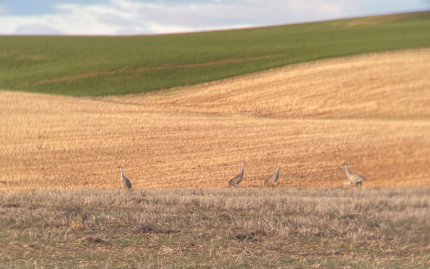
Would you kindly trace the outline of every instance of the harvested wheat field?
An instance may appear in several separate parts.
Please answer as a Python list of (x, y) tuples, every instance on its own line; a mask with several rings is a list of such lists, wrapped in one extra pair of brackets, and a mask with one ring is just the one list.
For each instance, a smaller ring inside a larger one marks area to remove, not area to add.
[(230, 178), (239, 173), (241, 161), (245, 161), (245, 176), (240, 188), (261, 188), (265, 178), (275, 171), (279, 162), (283, 162), (278, 187), (341, 187), (346, 179), (345, 173), (340, 166), (346, 160), (352, 172), (363, 174), (369, 179), (362, 186), (430, 186), (428, 163), (430, 158), (430, 48), (357, 56), (300, 64), (205, 84), (160, 91), (149, 94), (86, 98), (66, 97), (4, 91), (0, 91), (0, 189), (12, 191), (59, 188), (121, 188), (118, 165), (122, 165), (126, 175), (137, 189), (175, 188), (179, 187), (224, 188)]
[(238, 189), (190, 189), (156, 190), (92, 189), (54, 190), (18, 193), (0, 192), (0, 267), (7, 268), (230, 268), (426, 268), (430, 267), (430, 210), (428, 198), (429, 188), (404, 187), (366, 188), (365, 189), (311, 188), (296, 188), (268, 190)]

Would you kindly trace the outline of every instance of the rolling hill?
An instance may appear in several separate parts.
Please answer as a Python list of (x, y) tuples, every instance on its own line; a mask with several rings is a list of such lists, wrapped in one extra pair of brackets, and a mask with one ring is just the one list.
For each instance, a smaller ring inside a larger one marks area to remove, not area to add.
[(78, 96), (93, 96), (116, 95), (146, 92), (218, 80), (292, 64), (365, 53), (415, 48), (430, 47), (430, 12), (418, 12), (331, 21), (235, 30), (166, 35), (134, 36), (0, 36), (0, 89), (7, 90)]
[(118, 165), (122, 165), (126, 175), (137, 189), (150, 189), (187, 187), (212, 188), (225, 188), (229, 179), (239, 172), (241, 162), (245, 161), (245, 175), (241, 188), (261, 188), (263, 180), (275, 170), (278, 163), (283, 161), (278, 187), (341, 187), (346, 179), (345, 172), (340, 166), (345, 160), (353, 172), (366, 175), (369, 179), (363, 186), (430, 186), (427, 164), (430, 160), (430, 91), (430, 49), (419, 49), (354, 56), (294, 65), (214, 82), (144, 94), (101, 97), (74, 97), (4, 91), (0, 91), (0, 168), (0, 189), (13, 191), (52, 188), (121, 188)]

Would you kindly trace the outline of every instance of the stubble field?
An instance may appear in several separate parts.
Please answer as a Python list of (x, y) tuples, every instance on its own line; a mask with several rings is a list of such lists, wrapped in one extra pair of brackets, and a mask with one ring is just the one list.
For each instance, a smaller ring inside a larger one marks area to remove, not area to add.
[[(138, 95), (78, 98), (0, 91), (0, 267), (15, 268), (101, 268), (365, 268), (428, 268), (430, 260), (429, 188), (430, 124), (430, 48), (349, 57), (296, 65), (205, 84)], [(340, 166), (346, 160), (351, 170), (367, 176), (362, 188), (341, 188), (347, 176)], [(283, 161), (278, 186), (274, 189), (261, 189), (265, 178)], [(226, 189), (229, 179), (239, 172), (241, 161), (245, 163), (245, 178), (238, 189)], [(133, 190), (120, 189), (119, 164), (133, 184)]]
[(0, 91), (0, 189), (11, 191), (63, 188), (120, 188), (118, 165), (123, 165), (125, 174), (137, 189), (175, 188), (180, 187), (225, 188), (229, 179), (240, 171), (240, 162), (245, 161), (245, 175), (241, 188), (260, 188), (265, 177), (274, 172), (279, 162), (283, 162), (278, 187), (342, 187), (346, 177), (340, 166), (346, 160), (351, 171), (366, 175), (368, 179), (364, 186), (429, 186), (430, 126), (430, 49), (422, 49), (387, 53), (372, 54), (300, 64), (201, 85), (179, 88), (148, 94), (121, 96), (76, 98)]
[(311, 188), (267, 189), (263, 190), (241, 189), (218, 189), (135, 190), (111, 189), (56, 190), (20, 193), (0, 193), (0, 267), (9, 268), (250, 268), (428, 268), (430, 264), (430, 234), (428, 189), (409, 187), (359, 189)]

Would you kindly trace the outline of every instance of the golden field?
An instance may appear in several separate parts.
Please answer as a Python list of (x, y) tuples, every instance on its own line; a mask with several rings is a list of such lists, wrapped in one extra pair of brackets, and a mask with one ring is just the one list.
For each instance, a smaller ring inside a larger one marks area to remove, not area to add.
[(430, 48), (355, 56), (294, 65), (215, 82), (138, 95), (98, 97), (67, 97), (4, 91), (0, 91), (0, 189), (12, 191), (59, 188), (121, 188), (118, 165), (122, 165), (134, 188), (224, 188), (228, 186), (228, 180), (240, 171), (240, 162), (245, 161), (245, 176), (240, 188), (261, 188), (265, 178), (275, 171), (279, 162), (283, 162), (278, 187), (343, 187), (346, 176), (340, 165), (346, 160), (351, 171), (365, 175), (369, 179), (362, 186), (430, 186), (430, 174), (427, 165), (430, 160)]

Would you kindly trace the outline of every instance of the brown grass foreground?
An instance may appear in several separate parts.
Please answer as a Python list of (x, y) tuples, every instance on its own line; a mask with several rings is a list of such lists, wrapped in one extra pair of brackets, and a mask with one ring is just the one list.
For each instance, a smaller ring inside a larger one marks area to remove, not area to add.
[(430, 49), (414, 50), (366, 55), (301, 64), (206, 84), (158, 92), (153, 94), (96, 98), (78, 98), (0, 91), (0, 189), (11, 191), (43, 189), (47, 188), (120, 187), (118, 166), (122, 165), (134, 188), (166, 188), (187, 187), (224, 188), (231, 177), (239, 172), (241, 161), (245, 162), (245, 177), (240, 186), (248, 188), (261, 187), (265, 177), (274, 172), (279, 162), (283, 162), (279, 181), (280, 187), (321, 186), (343, 186), (346, 177), (339, 165), (346, 161), (352, 171), (368, 176), (367, 186), (429, 186), (430, 136)]
[(237, 189), (219, 189), (133, 190), (111, 189), (55, 190), (20, 193), (0, 193), (0, 266), (11, 268), (53, 267), (120, 268), (228, 268), (302, 267), (311, 268), (428, 268), (430, 264), (430, 218), (429, 189), (415, 188), (378, 188), (367, 187), (355, 189), (316, 188), (261, 190)]

